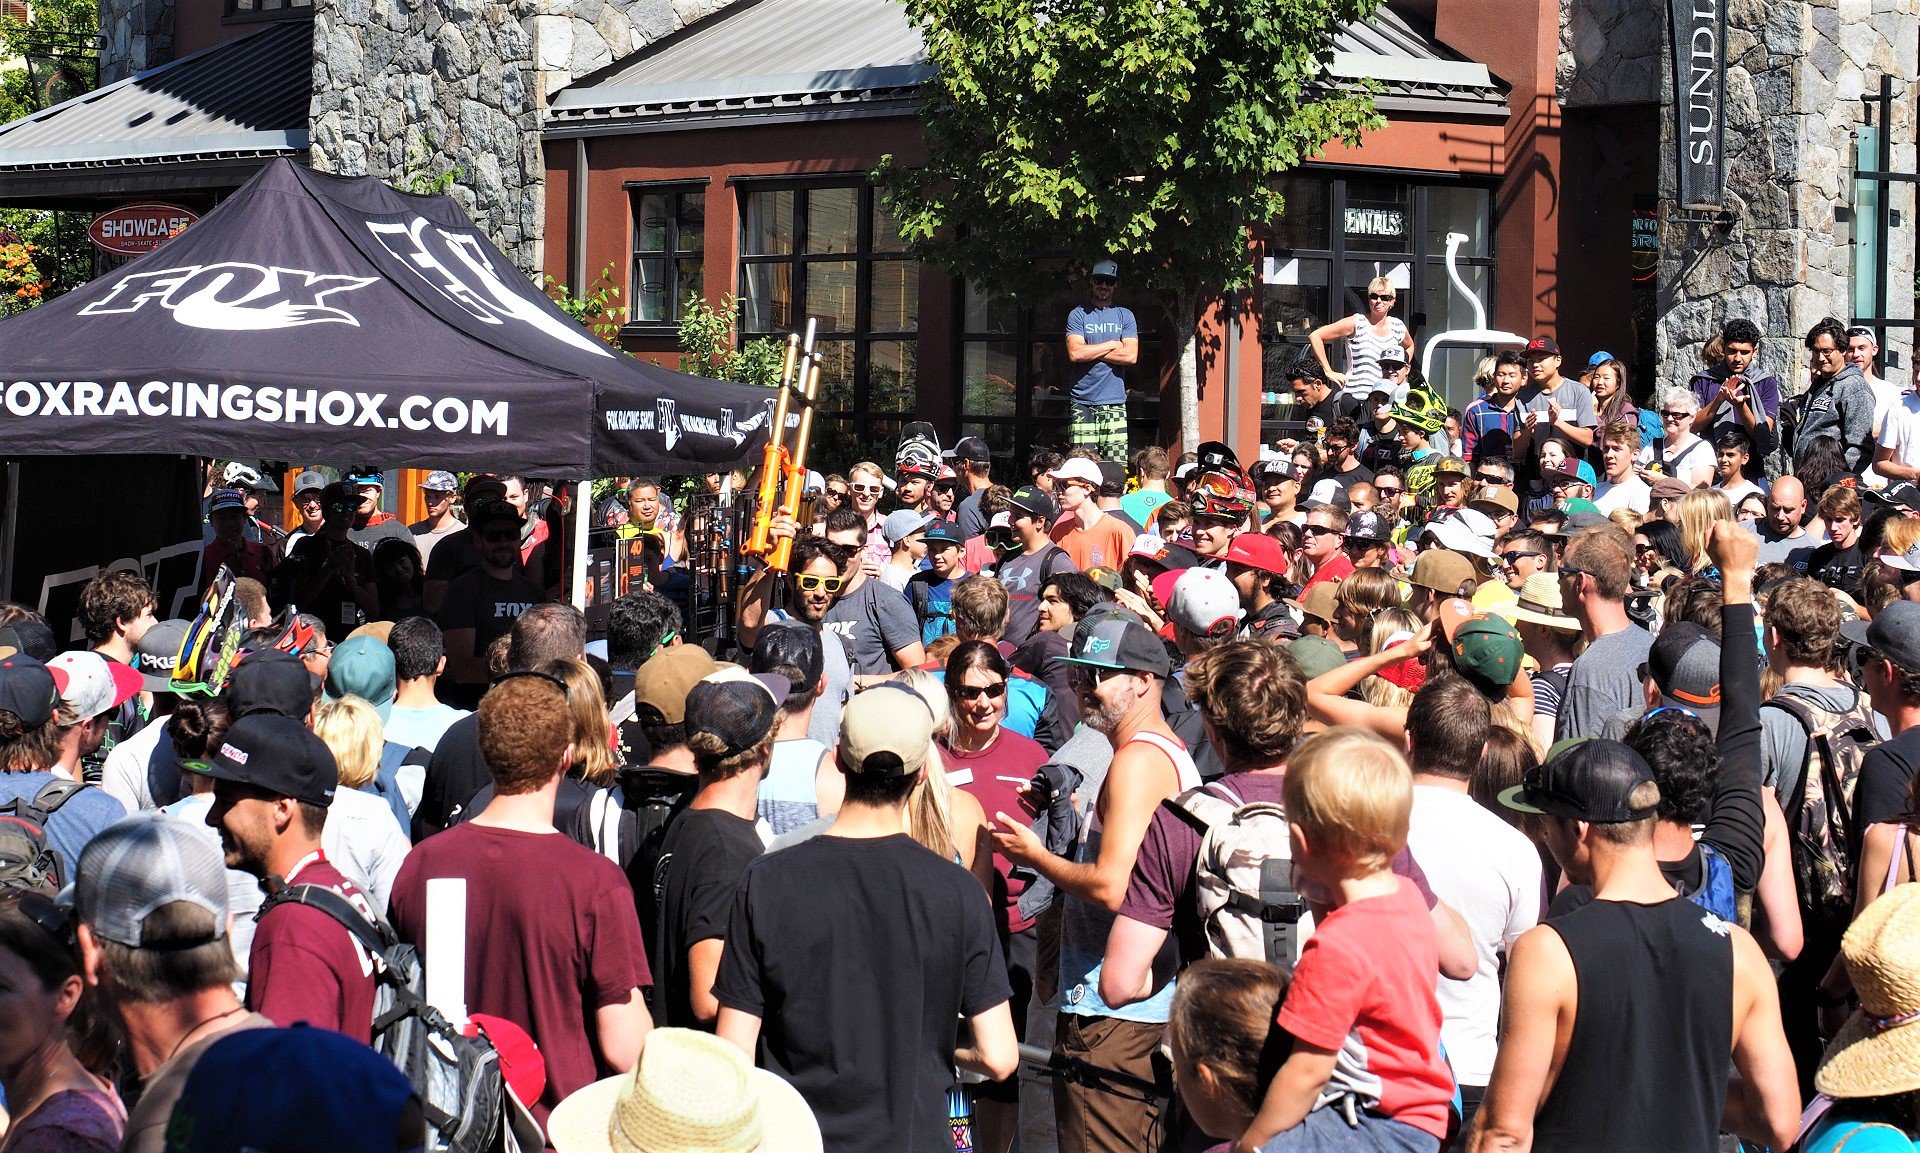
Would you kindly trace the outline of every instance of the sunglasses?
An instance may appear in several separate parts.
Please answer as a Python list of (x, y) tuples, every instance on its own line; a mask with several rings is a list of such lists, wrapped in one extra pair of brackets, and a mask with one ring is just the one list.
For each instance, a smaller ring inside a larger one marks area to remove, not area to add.
[(884, 486), (880, 485), (861, 485), (858, 484), (850, 486), (851, 492), (869, 495), (876, 495), (884, 492)]
[(1663, 420), (1668, 420), (1689, 419), (1692, 414), (1684, 411), (1665, 411), (1663, 410), (1661, 414)]
[(836, 500), (846, 500), (850, 495), (849, 489), (841, 488), (830, 488), (826, 490), (825, 495)]
[(1395, 300), (1397, 296), (1390, 294), (1384, 294), (1370, 293), (1367, 296), (1368, 301), (1391, 302)]
[(72, 943), (72, 921), (67, 911), (61, 908), (57, 902), (43, 893), (29, 888), (11, 886), (0, 892), (0, 907), (12, 905), (58, 942)]
[(501, 529), (499, 530), (487, 530), (481, 534), (481, 539), (487, 543), (501, 543), (520, 540), (520, 532), (515, 529)]
[(1102, 684), (1112, 677), (1128, 672), (1128, 670), (1115, 668), (1098, 668), (1075, 664), (1069, 672), (1069, 681), (1077, 683)]
[(1481, 483), (1504, 486), (1511, 483), (1511, 478), (1500, 474), (1483, 472), (1475, 474), (1475, 479)]
[(1307, 524), (1304, 528), (1304, 532), (1309, 535), (1333, 535), (1338, 536), (1343, 535), (1341, 530), (1321, 525)]
[(1398, 495), (1405, 490), (1397, 486), (1381, 486), (1376, 484), (1376, 492), (1383, 497)]
[(960, 701), (974, 701), (982, 698), (999, 699), (1006, 694), (1006, 683), (1002, 681), (988, 686), (963, 686), (955, 687), (950, 690), (953, 696)]
[(1117, 284), (1117, 278), (1109, 276), (1094, 276), (1090, 279), (1094, 285), (1111, 286)]
[(1509, 565), (1515, 565), (1520, 559), (1542, 557), (1543, 553), (1527, 551), (1509, 551), (1501, 554), (1502, 560)]
[[(1649, 721), (1664, 714), (1674, 714), (1698, 720), (1699, 716), (1694, 710), (1678, 705), (1665, 705), (1645, 713), (1641, 719), (1642, 723)], [(1645, 665), (1641, 665), (1641, 680), (1646, 679)]]
[(838, 594), (845, 585), (846, 578), (837, 575), (827, 576), (815, 574), (801, 574), (795, 578), (796, 586), (803, 592), (823, 591), (830, 594)]

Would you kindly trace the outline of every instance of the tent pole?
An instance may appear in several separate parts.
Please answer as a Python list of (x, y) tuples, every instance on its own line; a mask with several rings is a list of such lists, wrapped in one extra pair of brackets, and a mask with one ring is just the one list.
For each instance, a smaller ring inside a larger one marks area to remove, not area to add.
[(6, 463), (6, 495), (3, 517), (0, 521), (0, 596), (12, 601), (15, 572), (15, 554), (21, 470), (18, 460)]
[(583, 480), (577, 483), (574, 495), (573, 551), (572, 555), (571, 598), (574, 607), (584, 612), (586, 605), (586, 588), (588, 569), (588, 535), (590, 522), (591, 480)]

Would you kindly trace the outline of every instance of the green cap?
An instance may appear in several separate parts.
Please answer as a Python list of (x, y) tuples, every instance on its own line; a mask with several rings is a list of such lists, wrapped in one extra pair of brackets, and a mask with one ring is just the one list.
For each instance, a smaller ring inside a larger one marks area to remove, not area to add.
[(1461, 622), (1452, 634), (1451, 649), (1455, 665), (1460, 669), (1498, 686), (1510, 686), (1521, 671), (1524, 654), (1524, 645), (1511, 624), (1498, 615), (1481, 613)]
[(1304, 636), (1289, 642), (1285, 647), (1301, 670), (1303, 676), (1309, 680), (1341, 667), (1347, 663), (1345, 655), (1337, 644), (1323, 637), (1315, 636)]

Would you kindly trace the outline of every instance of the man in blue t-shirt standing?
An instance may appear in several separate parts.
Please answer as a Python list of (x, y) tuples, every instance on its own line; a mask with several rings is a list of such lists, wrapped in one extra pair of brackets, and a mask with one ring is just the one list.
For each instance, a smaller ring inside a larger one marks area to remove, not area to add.
[(1075, 308), (1069, 316), (1066, 339), (1071, 383), (1071, 439), (1075, 447), (1091, 449), (1104, 460), (1125, 462), (1128, 456), (1125, 372), (1138, 360), (1138, 328), (1133, 312), (1113, 303), (1118, 277), (1118, 265), (1110, 259), (1097, 262), (1091, 270), (1090, 303)]

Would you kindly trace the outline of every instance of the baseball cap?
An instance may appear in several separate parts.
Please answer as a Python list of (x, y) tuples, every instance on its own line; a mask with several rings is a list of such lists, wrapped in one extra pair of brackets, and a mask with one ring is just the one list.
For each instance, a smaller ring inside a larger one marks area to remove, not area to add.
[(1567, 460), (1557, 472), (1550, 474), (1547, 479), (1553, 483), (1564, 483), (1568, 481), (1575, 481), (1591, 486), (1596, 483), (1597, 478), (1590, 464), (1584, 460)]
[(1920, 488), (1908, 481), (1896, 481), (1877, 493), (1872, 488), (1862, 488), (1861, 493), (1863, 498), (1875, 497), (1887, 504), (1911, 510), (1920, 510)]
[(990, 446), (981, 438), (976, 436), (968, 436), (960, 439), (953, 447), (954, 459), (976, 463), (990, 463), (991, 457)]
[(883, 525), (883, 534), (890, 547), (897, 547), (910, 536), (927, 528), (932, 522), (934, 518), (927, 514), (910, 509), (901, 509), (888, 514)]
[(1592, 528), (1612, 523), (1609, 518), (1589, 502), (1581, 498), (1567, 502), (1566, 515), (1563, 522), (1561, 535), (1569, 535)]
[(1402, 346), (1396, 345), (1381, 351), (1376, 358), (1377, 363), (1381, 365), (1405, 365), (1409, 362)]
[(1038, 517), (1050, 523), (1058, 516), (1057, 506), (1049, 495), (1034, 487), (1029, 486), (1016, 490), (1008, 499), (1008, 503), (1015, 509)]
[(1128, 479), (1127, 468), (1123, 463), (1102, 460), (1097, 466), (1101, 476), (1101, 483), (1103, 488), (1117, 488), (1124, 489)]
[(334, 701), (346, 696), (358, 697), (375, 707), (383, 725), (387, 723), (397, 690), (396, 661), (391, 649), (373, 635), (351, 636), (333, 648), (323, 686), (323, 694), (327, 700)]
[(1164, 600), (1169, 618), (1175, 623), (1193, 633), (1202, 636), (1216, 635), (1216, 630), (1230, 633), (1244, 615), (1237, 591), (1229, 578), (1217, 569), (1190, 568), (1175, 572), (1170, 596)]
[(1465, 556), (1445, 548), (1431, 548), (1421, 552), (1417, 557), (1409, 580), (1410, 584), (1449, 596), (1458, 596), (1467, 584), (1477, 579), (1472, 563)]
[(923, 540), (930, 549), (939, 543), (963, 548), (965, 543), (961, 537), (957, 526), (952, 522), (937, 518), (926, 531)]
[(334, 517), (353, 513), (358, 507), (360, 497), (346, 482), (336, 481), (325, 485), (320, 494), (323, 517)]
[(1523, 355), (1530, 357), (1537, 356), (1558, 356), (1562, 354), (1556, 340), (1550, 336), (1541, 335), (1535, 337), (1526, 344)]
[(89, 651), (70, 651), (59, 654), (46, 663), (49, 670), (58, 670), (66, 680), (59, 694), (80, 720), (88, 720), (116, 708), (141, 691), (144, 678), (130, 666)]
[(1200, 466), (1195, 462), (1190, 461), (1180, 465), (1173, 470), (1172, 477), (1175, 481), (1184, 482), (1200, 470)]
[(1461, 553), (1492, 559), (1492, 544), (1495, 528), (1491, 520), (1484, 514), (1472, 509), (1452, 509), (1447, 516), (1429, 521), (1422, 531), (1424, 537), (1437, 543), (1439, 547)]
[(661, 650), (645, 661), (635, 673), (634, 690), (636, 703), (649, 705), (660, 713), (667, 724), (684, 723), (687, 696), (695, 685), (718, 669), (718, 664), (698, 645), (683, 644)]
[(1104, 259), (1095, 263), (1090, 270), (1090, 276), (1104, 276), (1117, 278), (1120, 273), (1116, 262), (1110, 259)]
[(1233, 537), (1223, 557), (1228, 563), (1242, 565), (1275, 575), (1287, 576), (1288, 565), (1284, 550), (1277, 539), (1264, 533), (1244, 532)]
[(819, 633), (799, 622), (779, 621), (764, 625), (750, 658), (748, 669), (756, 673), (770, 672), (777, 668), (791, 668), (799, 673), (802, 683), (799, 687), (810, 689), (819, 683), (824, 664), (823, 646)]
[(1136, 617), (1122, 611), (1094, 609), (1076, 624), (1068, 655), (1062, 659), (1068, 663), (1097, 668), (1118, 669), (1150, 673), (1163, 679), (1168, 675), (1170, 664), (1165, 644)]
[(1510, 623), (1502, 617), (1488, 612), (1475, 612), (1470, 602), (1460, 599), (1449, 599), (1441, 604), (1437, 616), (1457, 668), (1486, 682), (1500, 686), (1510, 685), (1520, 672), (1525, 654), (1523, 644)]
[(296, 495), (311, 491), (317, 492), (325, 489), (329, 482), (325, 474), (315, 469), (307, 469), (298, 474), (294, 482), (292, 491)]
[(179, 651), (191, 627), (191, 621), (175, 618), (159, 622), (150, 627), (135, 647), (133, 667), (143, 678), (143, 688), (150, 692), (173, 692), (172, 673), (176, 664)]
[(428, 473), (418, 486), (422, 489), (438, 492), (450, 492), (457, 491), (459, 487), (457, 480), (452, 472), (436, 470)]
[(1099, 465), (1094, 461), (1085, 458), (1077, 457), (1067, 459), (1058, 467), (1048, 474), (1053, 480), (1068, 480), (1081, 481), (1097, 487), (1104, 483)]
[(242, 1153), (271, 1150), (348, 1149), (369, 1153), (401, 1153), (403, 1121), (416, 1094), (410, 1081), (391, 1060), (343, 1034), (301, 1022), (287, 1028), (234, 1030), (214, 1041), (193, 1064), (166, 1126), (168, 1153)]
[(1308, 588), (1296, 599), (1289, 599), (1285, 602), (1300, 611), (1304, 616), (1311, 617), (1329, 625), (1333, 622), (1336, 612), (1338, 582), (1329, 580), (1316, 583)]
[[(845, 773), (898, 777), (917, 774), (925, 763), (932, 740), (933, 718), (924, 701), (899, 682), (884, 682), (853, 697), (842, 710), (836, 757)], [(916, 703), (910, 705), (902, 695)]]
[(1679, 621), (1667, 624), (1657, 636), (1641, 671), (1642, 679), (1651, 678), (1660, 692), (1663, 705), (1680, 707), (1692, 711), (1716, 731), (1721, 697), (1720, 661), (1721, 649), (1719, 639), (1708, 630), (1693, 622)]
[(25, 617), (0, 630), (0, 645), (43, 661), (49, 661), (61, 651), (61, 647), (52, 630), (44, 621), (35, 617)]
[(1589, 369), (1593, 368), (1609, 360), (1617, 359), (1609, 351), (1597, 351), (1588, 359), (1587, 366)]
[(1864, 633), (1867, 645), (1902, 669), (1920, 671), (1920, 602), (1893, 601), (1874, 617)]
[(227, 681), (227, 697), (230, 714), (237, 720), (253, 713), (272, 713), (299, 720), (307, 716), (312, 706), (315, 689), (314, 679), (302, 662), (293, 655), (275, 650), (265, 650), (246, 653), (234, 668)]
[(1650, 484), (1650, 498), (1655, 500), (1666, 499), (1678, 499), (1693, 491), (1693, 487), (1680, 478), (1668, 476), (1659, 476)]
[(380, 473), (369, 471), (360, 471), (348, 475), (345, 479), (347, 484), (355, 488), (364, 487), (384, 487), (384, 480)]
[(475, 499), (471, 492), (464, 499), (468, 514), (469, 525), (477, 529), (489, 524), (500, 522), (509, 522), (516, 525), (523, 524), (525, 518), (503, 495), (487, 494)]
[(755, 675), (733, 665), (723, 665), (693, 685), (685, 697), (684, 730), (688, 739), (701, 734), (716, 738), (723, 747), (720, 757), (731, 757), (755, 747), (772, 730), (780, 707), (792, 690), (791, 682), (781, 675), (770, 673)]
[(1437, 477), (1443, 475), (1453, 475), (1465, 477), (1471, 476), (1471, 472), (1465, 461), (1457, 456), (1445, 456), (1433, 467), (1433, 475)]
[(1300, 668), (1304, 678), (1309, 680), (1344, 666), (1347, 662), (1344, 654), (1334, 642), (1324, 637), (1314, 636), (1304, 636), (1286, 643), (1285, 647)]
[(1528, 769), (1523, 782), (1500, 793), (1501, 804), (1517, 811), (1564, 817), (1599, 824), (1629, 823), (1650, 817), (1657, 811), (1657, 803), (1637, 809), (1632, 806), (1631, 796), (1641, 785), (1654, 783), (1653, 773), (1641, 755), (1623, 743), (1593, 738), (1554, 749), (1545, 764)]
[(1518, 514), (1519, 504), (1517, 496), (1511, 487), (1503, 485), (1491, 486), (1482, 486), (1467, 503), (1467, 508), (1480, 512), (1491, 517)]
[(1376, 512), (1368, 510), (1350, 514), (1345, 531), (1346, 539), (1353, 540), (1384, 543), (1390, 538), (1391, 530), (1386, 519)]
[(267, 792), (324, 807), (330, 806), (339, 783), (337, 763), (329, 747), (301, 722), (285, 715), (256, 713), (233, 722), (219, 748), (207, 758), (202, 773), (213, 778), (250, 785)]
[(216, 839), (206, 836), (207, 829), (155, 810), (129, 816), (105, 828), (86, 844), (78, 859), (74, 883), (61, 893), (61, 903), (74, 909), (76, 915), (97, 936), (131, 948), (142, 948), (146, 918), (163, 906), (182, 902), (197, 906), (212, 916), (212, 931), (197, 940), (169, 939), (159, 944), (179, 949), (224, 938), (229, 912), (223, 854)]
[(463, 501), (470, 507), (486, 499), (504, 499), (506, 495), (506, 486), (504, 480), (492, 473), (476, 473), (468, 478), (463, 491)]
[(0, 659), (0, 709), (14, 714), (30, 729), (36, 729), (45, 724), (53, 715), (57, 699), (64, 688), (65, 670), (57, 671), (33, 657), (17, 653)]
[(239, 490), (230, 488), (221, 488), (214, 491), (210, 498), (208, 508), (209, 514), (232, 510), (245, 511), (245, 498)]
[(988, 529), (1005, 528), (1011, 529), (1011, 515), (1007, 511), (1003, 510), (994, 514), (987, 526)]

